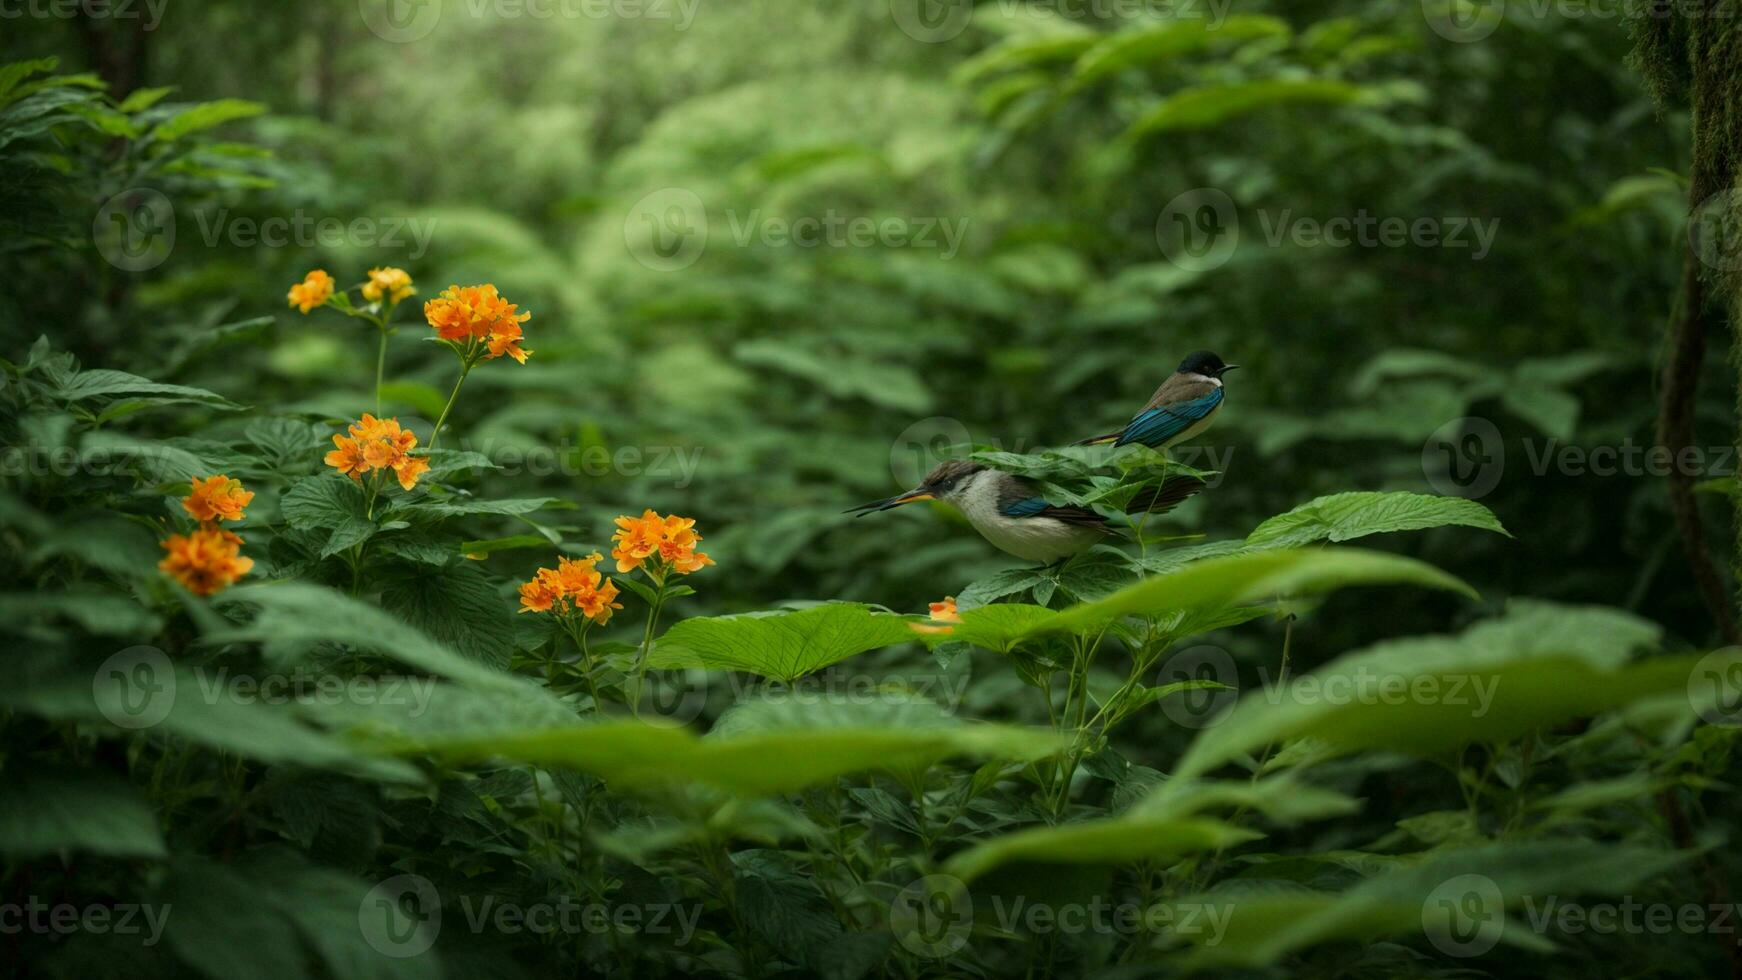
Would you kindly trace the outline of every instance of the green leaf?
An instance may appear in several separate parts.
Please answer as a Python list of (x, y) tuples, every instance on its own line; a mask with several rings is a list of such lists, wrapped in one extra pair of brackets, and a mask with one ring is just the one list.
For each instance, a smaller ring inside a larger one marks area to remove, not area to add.
[(151, 138), (165, 142), (173, 141), (193, 133), (213, 128), (226, 123), (263, 114), (268, 109), (264, 104), (240, 99), (221, 99), (214, 101), (178, 107), (169, 118), (158, 124), (151, 134)]
[(408, 516), (444, 517), (485, 515), (506, 516), (519, 516), (550, 507), (569, 506), (557, 498), (540, 498), (497, 500), (493, 501), (467, 497), (456, 497), (442, 500), (422, 499), (402, 503), (394, 508), (394, 513), (403, 513)]
[(281, 510), (284, 518), (291, 527), (302, 530), (335, 529), (357, 521), (367, 521), (365, 492), (357, 481), (335, 473), (322, 473), (296, 481), (281, 497)]
[(1208, 19), (1186, 19), (1115, 33), (1091, 47), (1076, 62), (1068, 87), (1069, 91), (1078, 91), (1107, 76), (1127, 69), (1173, 58), (1223, 44), (1263, 37), (1287, 37), (1292, 33), (1286, 22), (1270, 16), (1233, 16), (1213, 25)]
[(34, 74), (50, 72), (59, 66), (59, 58), (51, 56), (37, 59), (8, 63), (0, 67), (0, 107), (4, 107), (17, 97), (12, 94), (23, 80)]
[(1054, 827), (1038, 827), (998, 837), (957, 854), (946, 863), (944, 871), (968, 882), (1006, 864), (1097, 864), (1116, 865), (1151, 859), (1169, 863), (1187, 853), (1228, 848), (1263, 836), (1218, 820), (1203, 818), (1155, 818), (1139, 815), (1106, 820), (1088, 821)]
[(175, 90), (174, 86), (167, 87), (145, 88), (136, 89), (120, 102), (118, 107), (122, 112), (133, 113), (143, 111), (151, 107)]
[(1225, 890), (1188, 897), (1170, 905), (1176, 913), (1213, 908), (1222, 911), (1225, 929), (1174, 933), (1196, 946), (1183, 965), (1193, 969), (1264, 968), (1303, 948), (1339, 940), (1371, 943), (1391, 936), (1427, 934), (1439, 943), (1461, 943), (1492, 939), (1546, 952), (1554, 947), (1523, 923), (1505, 918), (1506, 909), (1583, 894), (1621, 894), (1683, 862), (1684, 854), (1611, 842), (1524, 840), (1428, 854), (1421, 863), (1381, 873), (1339, 893), (1310, 890)]
[(682, 728), (657, 727), (634, 721), (616, 721), (477, 737), (388, 740), (386, 746), (400, 752), (429, 753), (458, 762), (499, 759), (544, 766), (569, 766), (598, 775), (610, 784), (631, 787), (700, 784), (735, 793), (762, 795), (789, 793), (851, 773), (872, 770), (913, 770), (950, 757), (1001, 758), (1022, 761), (1048, 757), (1062, 747), (1052, 732), (998, 725), (968, 725), (914, 729), (798, 729), (702, 739)]
[(492, 539), (465, 541), (458, 546), (458, 552), (467, 556), (481, 556), (501, 551), (531, 548), (548, 548), (550, 543), (544, 536), (535, 534), (522, 534)]
[(365, 752), (303, 725), (290, 710), (255, 699), (233, 696), (223, 676), (173, 668), (161, 653), (120, 666), (107, 661), (91, 672), (63, 673), (17, 681), (0, 690), (0, 704), (53, 720), (87, 722), (112, 735), (144, 730), (167, 732), (208, 748), (266, 762), (313, 766), (400, 782), (420, 781), (416, 768)]
[(1319, 104), (1346, 104), (1374, 98), (1370, 90), (1345, 82), (1328, 79), (1276, 79), (1208, 85), (1179, 91), (1163, 99), (1143, 114), (1124, 132), (1125, 139), (1136, 139), (1168, 132), (1209, 128), (1233, 118), (1266, 108), (1286, 105)]
[(23, 859), (82, 852), (118, 857), (160, 858), (168, 856), (155, 813), (138, 791), (118, 777), (92, 770), (53, 771), (27, 769), (9, 771), (4, 788), (0, 790), (0, 853)]
[(482, 569), (471, 563), (462, 563), (439, 574), (421, 574), (399, 580), (382, 592), (382, 605), (435, 640), (453, 648), (473, 660), (505, 669), (513, 643), (513, 604)]
[(473, 661), (381, 609), (320, 586), (295, 581), (236, 587), (219, 594), (218, 604), (249, 603), (259, 608), (255, 619), (206, 638), (211, 643), (245, 642), (294, 643), (326, 642), (349, 644), (362, 650), (372, 650), (408, 666), (479, 687), (510, 690), (522, 689), (528, 682)]
[(1457, 525), (1507, 533), (1490, 509), (1473, 500), (1406, 492), (1349, 492), (1320, 497), (1260, 524), (1247, 538), (1246, 545), (1256, 548), (1291, 548), (1321, 541), (1343, 542), (1371, 534)]
[[(1447, 754), (1471, 742), (1502, 742), (1569, 719), (1597, 714), (1654, 695), (1688, 691), (1698, 656), (1654, 657), (1632, 665), (1625, 662), (1630, 649), (1655, 632), (1628, 626), (1632, 618), (1615, 612), (1526, 604), (1502, 620), (1477, 625), (1459, 636), (1400, 639), (1343, 657), (1280, 688), (1251, 693), (1197, 738), (1176, 767), (1176, 777), (1190, 777), (1284, 739), (1311, 738), (1322, 744), (1319, 759), (1366, 748), (1429, 756)], [(1612, 625), (1621, 632), (1613, 637), (1597, 632)]]
[(1088, 631), (1124, 615), (1148, 615), (1234, 606), (1281, 597), (1320, 594), (1355, 585), (1380, 584), (1408, 584), (1448, 590), (1474, 597), (1475, 592), (1457, 578), (1411, 558), (1342, 547), (1307, 550), (1278, 550), (1238, 554), (1200, 560), (1171, 573), (1151, 577), (1099, 601), (1071, 607), (1038, 625), (1037, 631)]
[(104, 369), (84, 370), (67, 379), (54, 390), (53, 396), (69, 402), (77, 402), (94, 398), (113, 398), (122, 397), (164, 402), (189, 402), (222, 409), (235, 409), (241, 407), (221, 396), (204, 389), (156, 382), (123, 371)]
[[(1019, 644), (1041, 630), (1060, 613), (1039, 606), (1015, 603), (1000, 603), (959, 612), (962, 622), (949, 624), (949, 631), (944, 633), (922, 632), (917, 638), (933, 646), (949, 642), (964, 642), (1001, 653), (1009, 653)], [(916, 624), (930, 629), (940, 624)]]
[(859, 604), (828, 603), (795, 612), (766, 612), (686, 620), (672, 627), (657, 642), (648, 663), (661, 669), (698, 667), (744, 671), (786, 683), (859, 653), (917, 639), (907, 619)]

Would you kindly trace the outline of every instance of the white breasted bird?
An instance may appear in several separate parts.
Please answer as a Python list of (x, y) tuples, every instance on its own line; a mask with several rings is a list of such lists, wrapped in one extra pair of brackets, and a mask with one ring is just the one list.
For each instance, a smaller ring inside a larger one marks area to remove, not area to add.
[[(1035, 485), (1022, 478), (976, 462), (951, 459), (932, 470), (918, 487), (901, 494), (850, 509), (862, 516), (917, 501), (937, 499), (954, 505), (985, 539), (998, 548), (1021, 559), (1049, 564), (1081, 553), (1116, 530), (1102, 515), (1087, 507), (1048, 504)], [(1174, 476), (1139, 493), (1126, 508), (1128, 514), (1163, 513), (1202, 489), (1205, 484), (1198, 477)]]
[(1116, 447), (1136, 443), (1155, 449), (1162, 449), (1194, 437), (1208, 428), (1224, 402), (1223, 374), (1239, 366), (1224, 363), (1215, 352), (1197, 351), (1188, 355), (1173, 374), (1159, 387), (1145, 406), (1122, 430), (1081, 440), (1076, 445), (1112, 444)]

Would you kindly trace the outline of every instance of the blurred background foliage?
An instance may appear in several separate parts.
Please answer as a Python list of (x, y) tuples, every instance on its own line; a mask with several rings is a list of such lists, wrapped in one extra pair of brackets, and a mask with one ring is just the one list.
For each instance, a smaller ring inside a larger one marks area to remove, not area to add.
[[(161, 23), (15, 20), (0, 35), (0, 62), (59, 54), (62, 71), (93, 71), (127, 93), (174, 84), (168, 100), (250, 99), (265, 111), (224, 125), (189, 166), (157, 172), (93, 139), (69, 200), (0, 249), (11, 286), (0, 297), (5, 357), (18, 360), (38, 333), (84, 360), (326, 417), (352, 416), (371, 401), (373, 335), (348, 321), (284, 310), (284, 289), (318, 266), (347, 282), (368, 265), (403, 265), (428, 297), (450, 282), (494, 281), (526, 310), (530, 367), (478, 373), (459, 409), (467, 449), (556, 448), (571, 461), (536, 488), (577, 502), (569, 538), (580, 548), (605, 541), (611, 515), (650, 506), (696, 516), (720, 565), (705, 594), (710, 611), (746, 610), (797, 597), (867, 601), (909, 611), (1009, 563), (941, 507), (854, 521), (842, 509), (900, 488), (957, 439), (1021, 451), (1060, 444), (1122, 423), (1187, 351), (1210, 347), (1237, 364), (1228, 408), (1204, 443), (1225, 473), (1219, 485), (1168, 518), (1178, 534), (1237, 539), (1265, 517), (1335, 490), (1432, 489), (1422, 464), (1429, 435), (1465, 415), (1491, 420), (1504, 440), (1505, 474), (1485, 498), (1516, 539), (1446, 530), (1393, 543), (1470, 580), (1493, 608), (1514, 594), (1624, 605), (1697, 646), (1716, 638), (1691, 584), (1659, 477), (1535, 471), (1559, 447), (1651, 445), (1657, 360), (1683, 254), (1686, 116), (1659, 112), (1628, 63), (1629, 18), (1613, 5), (1550, 13), (1512, 4), (1479, 40), (1455, 40), (1436, 3), (1330, 2), (1060, 5), (987, 2), (950, 38), (927, 44), (900, 29), (886, 0), (666, 4), (664, 17), (532, 17), (518, 7), (448, 0), (429, 35), (399, 44), (374, 34), (356, 2), (170, 4)], [(1361, 217), (1499, 222), (1492, 247), (1307, 247), (1266, 238), (1277, 220)], [(156, 269), (119, 272), (90, 245), (92, 205), (134, 182), (161, 189), (174, 204), (178, 244)], [(1225, 264), (1196, 271), (1171, 261), (1158, 234), (1170, 201), (1195, 188), (1220, 189), (1238, 208), (1241, 240)], [(1397, 599), (1391, 616), (1328, 615), (1294, 641), (1305, 665), (1379, 636), (1444, 628), (1453, 603), (1431, 596)], [(240, 247), (227, 232), (239, 222), (298, 217), (409, 223), (398, 249), (346, 242)], [(938, 226), (933, 243), (795, 246), (740, 230), (829, 214)], [(416, 323), (393, 339), (390, 412), (428, 420), (438, 411), (451, 366)], [(706, 210), (705, 249), (680, 270), (642, 261), (673, 211), (643, 203), (678, 188)], [(1719, 334), (1699, 406), (1699, 444), (1727, 447), (1731, 413)], [(692, 476), (646, 469), (669, 447), (700, 461)], [(581, 465), (590, 446), (632, 461), (609, 472)], [(489, 560), (523, 577), (540, 558), (510, 551)], [(535, 493), (527, 473), (508, 474), (517, 497)]]

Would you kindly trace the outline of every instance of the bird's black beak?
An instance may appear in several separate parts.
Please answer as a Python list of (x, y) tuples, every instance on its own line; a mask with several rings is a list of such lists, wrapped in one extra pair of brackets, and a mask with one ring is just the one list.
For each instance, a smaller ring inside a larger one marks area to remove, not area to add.
[(859, 517), (870, 513), (884, 511), (912, 502), (935, 499), (935, 495), (930, 487), (922, 486), (910, 491), (877, 501), (851, 508), (845, 513), (854, 513)]
[(1218, 372), (1218, 376), (1225, 373), (1236, 369), (1241, 366), (1237, 364), (1227, 364)]

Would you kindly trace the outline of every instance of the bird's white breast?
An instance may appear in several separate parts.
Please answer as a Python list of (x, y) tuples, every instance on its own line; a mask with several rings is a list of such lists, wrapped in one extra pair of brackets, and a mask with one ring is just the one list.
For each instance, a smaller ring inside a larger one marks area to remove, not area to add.
[(1013, 518), (1000, 513), (1000, 488), (994, 471), (980, 471), (966, 488), (957, 494), (954, 501), (963, 514), (982, 536), (999, 549), (1024, 560), (1049, 563), (1080, 553), (1102, 538), (1105, 533), (1097, 528), (1073, 525), (1048, 517)]

